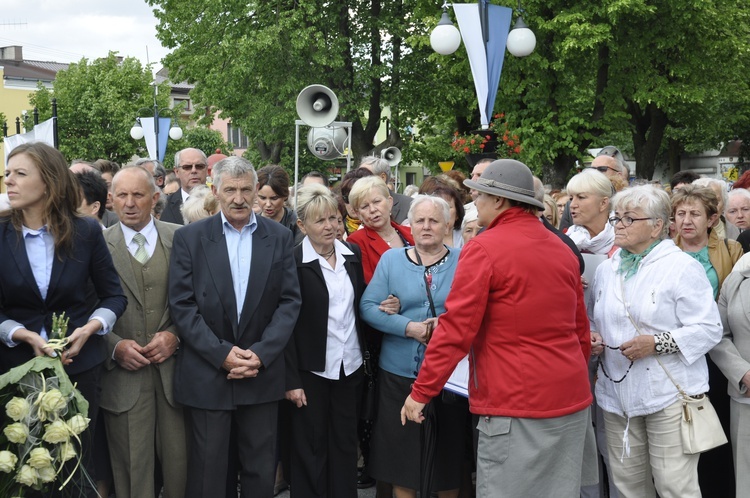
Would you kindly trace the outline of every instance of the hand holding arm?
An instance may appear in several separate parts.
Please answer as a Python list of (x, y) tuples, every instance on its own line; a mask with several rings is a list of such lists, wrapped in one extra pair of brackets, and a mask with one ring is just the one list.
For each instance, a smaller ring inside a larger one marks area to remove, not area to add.
[(148, 344), (143, 348), (142, 353), (145, 358), (152, 363), (157, 364), (161, 363), (173, 355), (179, 344), (179, 340), (176, 335), (168, 331), (158, 331)]
[(400, 300), (395, 295), (389, 294), (387, 298), (380, 303), (379, 310), (384, 312), (390, 315), (398, 314), (400, 310)]

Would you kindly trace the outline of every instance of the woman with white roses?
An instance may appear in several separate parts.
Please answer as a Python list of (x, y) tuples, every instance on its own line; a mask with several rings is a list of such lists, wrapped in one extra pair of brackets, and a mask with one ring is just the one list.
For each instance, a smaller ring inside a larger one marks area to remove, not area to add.
[[(69, 316), (67, 347), (59, 352), (67, 373), (89, 404), (89, 416), (94, 424), (98, 406), (100, 369), (106, 355), (102, 336), (108, 332), (122, 313), (127, 303), (98, 223), (78, 215), (80, 194), (78, 184), (59, 151), (43, 143), (28, 143), (16, 147), (8, 156), (4, 179), (11, 208), (0, 214), (0, 260), (4, 263), (0, 275), (0, 374), (39, 355), (58, 356), (47, 343), (52, 327), (53, 314)], [(89, 430), (84, 430), (79, 436), (82, 442), (81, 463), (93, 478)], [(80, 496), (96, 496), (96, 491), (77, 476), (63, 491)], [(21, 463), (20, 478), (29, 473), (23, 471), (27, 464), (33, 469), (44, 468), (44, 455), (37, 451), (33, 460)], [(59, 403), (50, 396), (47, 403), (51, 413)], [(52, 486), (56, 495), (58, 486)], [(41, 472), (34, 475), (41, 479)]]

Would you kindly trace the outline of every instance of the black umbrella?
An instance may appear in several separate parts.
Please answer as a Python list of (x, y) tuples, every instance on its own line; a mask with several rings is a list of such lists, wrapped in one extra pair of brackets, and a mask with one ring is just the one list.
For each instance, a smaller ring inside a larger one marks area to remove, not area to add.
[(420, 430), (421, 455), (420, 462), (420, 494), (421, 498), (430, 498), (434, 471), (434, 462), (436, 454), (438, 423), (434, 403), (430, 402), (424, 407), (423, 412), (424, 419), (422, 422)]

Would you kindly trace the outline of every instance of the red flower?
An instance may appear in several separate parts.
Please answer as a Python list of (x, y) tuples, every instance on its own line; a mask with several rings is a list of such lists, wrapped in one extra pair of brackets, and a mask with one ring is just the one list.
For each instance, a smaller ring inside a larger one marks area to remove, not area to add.
[(480, 149), (484, 149), (485, 148), (485, 144), (481, 144), (479, 145)]
[(464, 145), (466, 142), (466, 140), (464, 139), (460, 139), (459, 142), (460, 145)]
[(491, 140), (491, 135), (486, 135), (485, 137), (487, 141)]
[(509, 140), (507, 143), (508, 146), (510, 147), (514, 147), (515, 143), (513, 140)]
[(470, 142), (471, 145), (474, 145), (476, 142), (475, 138), (474, 140), (473, 138)]
[(468, 147), (464, 147), (463, 151), (465, 152), (463, 153), (468, 153), (470, 152), (470, 148)]
[(518, 154), (522, 151), (521, 150), (520, 146), (517, 146), (514, 148), (514, 152), (517, 154)]
[(518, 140), (519, 136), (518, 138), (518, 135), (513, 135), (513, 139), (516, 140)]

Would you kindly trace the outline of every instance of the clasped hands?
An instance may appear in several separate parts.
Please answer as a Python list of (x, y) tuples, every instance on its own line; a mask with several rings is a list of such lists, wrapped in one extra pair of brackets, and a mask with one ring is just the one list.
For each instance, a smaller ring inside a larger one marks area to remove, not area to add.
[(234, 345), (232, 349), (223, 363), (222, 367), (229, 372), (226, 379), (239, 379), (257, 377), (259, 370), (262, 366), (262, 363), (258, 356), (250, 349), (242, 349)]
[(135, 340), (125, 339), (117, 343), (114, 353), (114, 358), (118, 365), (127, 370), (135, 371), (151, 364), (160, 364), (173, 355), (179, 344), (178, 338), (172, 332), (166, 331), (160, 331), (155, 334), (148, 344), (142, 347)]

